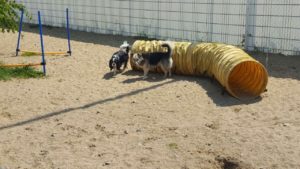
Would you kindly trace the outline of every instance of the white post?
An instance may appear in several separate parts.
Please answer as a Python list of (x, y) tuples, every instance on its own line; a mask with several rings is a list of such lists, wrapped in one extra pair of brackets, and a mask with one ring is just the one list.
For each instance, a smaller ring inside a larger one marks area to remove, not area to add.
[(214, 5), (214, 0), (209, 0), (211, 1), (210, 6), (210, 13), (208, 18), (209, 24), (208, 29), (209, 27), (208, 31), (209, 33), (207, 39), (210, 43), (211, 42), (213, 41), (213, 21)]
[(254, 44), (255, 36), (255, 32), (256, 16), (255, 18), (256, 12), (256, 1), (258, 0), (247, 0), (246, 9), (246, 16), (245, 20), (246, 20), (245, 30), (245, 34), (244, 38), (245, 42), (245, 49), (249, 51), (253, 51), (254, 50), (255, 42)]

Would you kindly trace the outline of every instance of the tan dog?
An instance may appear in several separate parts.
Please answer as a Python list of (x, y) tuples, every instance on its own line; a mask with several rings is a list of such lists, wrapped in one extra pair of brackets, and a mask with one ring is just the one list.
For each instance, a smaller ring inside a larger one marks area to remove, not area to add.
[(165, 79), (168, 75), (171, 77), (171, 69), (173, 65), (172, 52), (171, 46), (169, 44), (165, 43), (160, 46), (167, 48), (167, 52), (163, 52), (145, 53), (138, 53), (133, 55), (133, 60), (136, 64), (138, 67), (142, 68), (144, 72), (144, 76), (143, 79), (145, 79), (148, 77), (148, 73), (151, 67), (153, 67), (160, 66), (160, 67), (164, 73), (164, 75)]

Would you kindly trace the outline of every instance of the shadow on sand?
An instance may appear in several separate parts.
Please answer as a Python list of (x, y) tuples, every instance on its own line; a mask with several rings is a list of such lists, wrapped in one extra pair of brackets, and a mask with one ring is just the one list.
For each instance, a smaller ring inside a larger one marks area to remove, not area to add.
[[(99, 105), (110, 102), (116, 101), (123, 98), (152, 90), (154, 90), (164, 85), (181, 81), (195, 82), (200, 85), (205, 89), (207, 94), (213, 101), (217, 106), (225, 107), (228, 106), (246, 104), (253, 104), (260, 101), (260, 98), (247, 101), (241, 101), (231, 96), (226, 93), (222, 96), (222, 88), (218, 83), (214, 82), (212, 83), (209, 78), (197, 77), (179, 76), (175, 75), (176, 76), (172, 76), (171, 80), (145, 88), (139, 89), (113, 97), (110, 97), (96, 101), (80, 106), (76, 107), (72, 107), (57, 111), (44, 114), (44, 115), (39, 116), (25, 120), (12, 124), (1, 126), (0, 129), (1, 130), (12, 128), (25, 125), (34, 122), (42, 120), (63, 114), (72, 112), (77, 110), (81, 110), (93, 107), (94, 106)], [(130, 78), (122, 82), (124, 83), (136, 83), (142, 80), (141, 72), (135, 71), (127, 71), (127, 72), (122, 73)], [(165, 80), (163, 79), (161, 74), (156, 74), (150, 73), (153, 78), (145, 79), (150, 82), (159, 81)], [(103, 78), (111, 78), (111, 73), (106, 73)]]

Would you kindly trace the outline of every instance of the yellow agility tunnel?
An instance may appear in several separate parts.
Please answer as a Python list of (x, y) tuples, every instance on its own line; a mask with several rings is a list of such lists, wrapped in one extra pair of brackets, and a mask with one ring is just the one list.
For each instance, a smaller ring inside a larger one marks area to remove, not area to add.
[[(216, 78), (223, 87), (233, 96), (240, 99), (256, 97), (265, 91), (268, 80), (268, 73), (264, 66), (241, 49), (234, 46), (220, 43), (201, 43), (179, 42), (173, 42), (173, 51), (172, 56), (174, 64), (172, 70), (175, 74), (188, 75), (205, 75)], [(163, 52), (165, 49), (161, 47), (162, 41), (146, 41), (136, 40), (132, 46), (131, 54), (138, 53)], [(140, 70), (133, 61), (131, 56), (130, 61), (132, 69), (136, 70)], [(160, 71), (158, 68), (152, 71)]]

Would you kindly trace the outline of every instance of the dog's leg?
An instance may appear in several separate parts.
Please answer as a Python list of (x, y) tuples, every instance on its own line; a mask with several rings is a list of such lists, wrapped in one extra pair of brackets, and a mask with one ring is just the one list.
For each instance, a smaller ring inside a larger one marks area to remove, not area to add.
[(148, 77), (148, 73), (150, 69), (150, 68), (145, 66), (143, 70), (144, 70), (144, 74), (143, 79), (147, 79)]
[(172, 75), (171, 67), (168, 71), (169, 73), (169, 77), (173, 76)]
[(128, 60), (126, 60), (124, 64), (124, 66), (122, 72), (125, 71), (126, 67), (127, 69)]
[(116, 75), (117, 73), (117, 68), (115, 63), (112, 64), (113, 70), (113, 75)]
[(114, 75), (116, 75), (117, 74), (117, 70), (114, 66), (113, 71)]
[(172, 75), (172, 68), (173, 64), (173, 60), (170, 56), (168, 71), (169, 73), (169, 77), (173, 76)]
[(167, 78), (168, 75), (168, 71), (164, 69), (163, 70), (164, 74), (164, 78)]
[(168, 72), (168, 70), (164, 67), (162, 63), (160, 63), (160, 66), (161, 68), (164, 73), (164, 78), (167, 78)]

